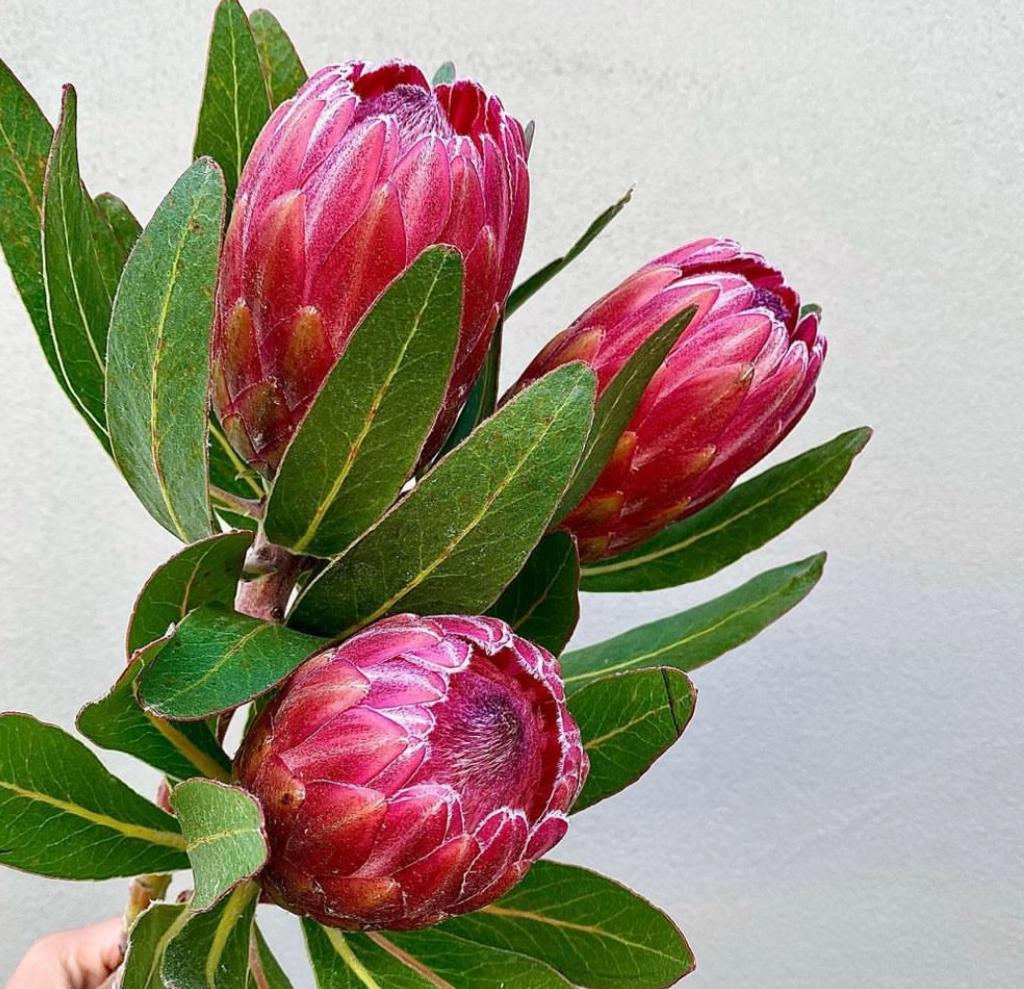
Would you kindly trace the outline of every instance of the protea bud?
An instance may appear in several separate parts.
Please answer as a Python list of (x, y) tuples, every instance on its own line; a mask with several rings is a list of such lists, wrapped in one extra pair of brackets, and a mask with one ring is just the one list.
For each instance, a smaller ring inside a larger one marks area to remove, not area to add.
[(816, 308), (802, 315), (798, 295), (760, 255), (744, 252), (735, 242), (709, 238), (691, 243), (650, 262), (582, 314), (535, 358), (514, 389), (571, 360), (583, 360), (594, 368), (602, 391), (640, 344), (677, 313), (696, 305), (696, 314), (648, 386), (633, 417), (600, 477), (562, 525), (577, 536), (582, 559), (593, 560), (622, 552), (714, 500), (785, 437), (809, 406), (826, 349)]
[(426, 450), (434, 450), (449, 430), (481, 364), (520, 258), (528, 210), (527, 150), (522, 126), (476, 83), (464, 79), (432, 89), (418, 68), (397, 62), (374, 66), (358, 62), (323, 68), (272, 115), (252, 151), (241, 178), (223, 250), (214, 341), (214, 398), (218, 415), (237, 452), (264, 471), (272, 474), (292, 433), (359, 322), (379, 294), (429, 245), (450, 244), (461, 252), (465, 266), (461, 335), (447, 396)]
[(329, 647), (302, 665), (251, 728), (236, 763), (240, 779), (263, 803), (272, 855), (263, 877), (265, 891), (283, 907), (344, 929), (417, 928), (478, 908), (504, 894), (566, 833), (568, 811), (582, 786), (588, 765), (577, 728), (567, 710), (557, 662), (548, 652), (517, 636), (500, 619), (456, 616), (429, 618), (403, 615), (383, 620), (340, 645)]

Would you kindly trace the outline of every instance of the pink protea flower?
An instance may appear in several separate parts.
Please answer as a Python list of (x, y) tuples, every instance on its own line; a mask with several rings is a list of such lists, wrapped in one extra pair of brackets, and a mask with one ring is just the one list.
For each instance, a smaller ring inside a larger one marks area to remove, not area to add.
[(461, 252), (465, 266), (461, 335), (453, 375), (427, 451), (440, 446), (478, 372), (518, 264), (525, 234), (529, 192), (524, 128), (476, 83), (464, 79), (432, 89), (418, 67), (395, 62), (374, 66), (356, 62), (322, 69), (271, 116), (251, 153), (241, 177), (222, 255), (213, 349), (215, 406), (224, 429), (241, 456), (272, 474), (293, 431), (360, 320), (383, 290), (429, 245), (450, 244)]
[(509, 890), (566, 833), (568, 812), (585, 781), (588, 765), (578, 730), (566, 707), (557, 661), (543, 649), (513, 634), (504, 622), (491, 618), (451, 616), (430, 618), (402, 615), (384, 620), (310, 659), (297, 671), (252, 727), (236, 762), (240, 781), (263, 802), (272, 857), (262, 879), (265, 889), (282, 907), (344, 929), (417, 928), (484, 906)]
[(798, 295), (760, 255), (745, 252), (733, 241), (706, 238), (684, 246), (650, 262), (582, 314), (535, 358), (513, 390), (519, 389), (563, 363), (581, 359), (594, 368), (602, 391), (642, 342), (676, 314), (695, 304), (697, 313), (649, 385), (634, 416), (600, 477), (562, 525), (577, 536), (582, 559), (593, 560), (622, 552), (719, 497), (744, 473), (782, 440), (809, 407), (826, 349), (815, 308), (802, 315)]

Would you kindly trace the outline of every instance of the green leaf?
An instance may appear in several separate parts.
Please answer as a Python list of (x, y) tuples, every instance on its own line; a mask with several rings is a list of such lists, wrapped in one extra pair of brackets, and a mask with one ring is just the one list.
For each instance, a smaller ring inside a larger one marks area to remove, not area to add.
[[(232, 447), (218, 424), (211, 419), (209, 430), (209, 472), (211, 485), (231, 495), (241, 498), (260, 500), (266, 493), (261, 479), (249, 465), (242, 461)], [(218, 495), (215, 489), (213, 496)]]
[(115, 247), (97, 245), (97, 235), (114, 242), (114, 234), (101, 218), (81, 183), (76, 143), (77, 103), (74, 87), (66, 86), (63, 94), (61, 120), (54, 135), (43, 188), (42, 235), (44, 281), (52, 339), (48, 354), (53, 353), (67, 394), (105, 448), (110, 451), (105, 409), (105, 357), (112, 302), (108, 262), (102, 262)]
[(456, 65), (451, 61), (446, 61), (439, 66), (434, 75), (432, 81), (432, 86), (437, 87), (443, 85), (450, 84), (456, 79)]
[(112, 231), (122, 259), (122, 265), (141, 234), (142, 227), (127, 205), (117, 195), (107, 192), (96, 197), (95, 205), (100, 215)]
[(150, 906), (137, 918), (129, 933), (126, 956), (120, 974), (120, 989), (165, 989), (160, 973), (166, 947), (188, 920), (189, 915), (184, 905), (159, 903)]
[(686, 675), (674, 669), (662, 667), (632, 671), (597, 678), (570, 698), (570, 709), (580, 729), (590, 761), (590, 770), (583, 790), (572, 809), (577, 813), (636, 782), (681, 735), (692, 717), (696, 700), (696, 690)]
[[(254, 973), (254, 980), (251, 989), (294, 989), (291, 982), (270, 949), (258, 926), (254, 925), (253, 930), (255, 953), (250, 950), (250, 968)], [(261, 975), (255, 974), (258, 968)]]
[(209, 392), (209, 348), (224, 202), (223, 180), (215, 163), (200, 159), (184, 173), (159, 207), (133, 250), (124, 271), (112, 313), (109, 339), (107, 413), (114, 458), (131, 487), (157, 521), (187, 543), (211, 534), (207, 457)]
[(844, 478), (854, 458), (870, 440), (871, 430), (865, 427), (843, 433), (827, 443), (772, 468), (739, 485), (696, 514), (672, 526), (634, 550), (619, 556), (586, 565), (582, 572), (582, 589), (589, 592), (653, 590), (675, 586), (707, 577), (769, 541), (825, 500)]
[(554, 521), (559, 522), (573, 510), (593, 485), (610, 459), (623, 432), (629, 424), (653, 375), (659, 370), (672, 347), (685, 331), (696, 312), (696, 306), (691, 306), (670, 319), (640, 345), (600, 394), (597, 400), (593, 423), (580, 464), (555, 514)]
[(388, 931), (366, 934), (348, 933), (320, 926), (305, 918), (302, 923), (318, 989), (495, 989), (571, 989), (568, 983), (547, 965), (514, 953), (466, 941), (437, 928), (408, 933)]
[[(623, 197), (602, 212), (588, 227), (583, 234), (564, 255), (548, 263), (513, 289), (508, 298), (505, 308), (506, 317), (510, 316), (532, 296), (576, 259), (605, 229), (631, 199), (632, 187)], [(527, 147), (532, 141), (532, 122), (528, 132)]]
[(479, 911), (446, 922), (439, 929), (469, 941), (512, 950), (551, 965), (575, 985), (597, 989), (660, 989), (674, 984), (694, 968), (693, 956), (682, 934), (665, 914), (625, 887), (605, 877), (581, 868), (545, 861), (537, 862), (522, 882), (498, 902)]
[(307, 585), (290, 620), (302, 630), (344, 636), (387, 615), (405, 611), (423, 614), (452, 613), (479, 614), (488, 608), (520, 569), (547, 526), (551, 513), (577, 463), (591, 419), (595, 380), (589, 368), (577, 363), (557, 369), (517, 396), (423, 477), (414, 490), (357, 543)]
[(274, 15), (266, 10), (260, 9), (253, 12), (248, 21), (255, 41), (263, 72), (269, 89), (272, 108), (291, 98), (306, 80), (307, 75), (293, 43)]
[(156, 640), (136, 653), (109, 693), (101, 699), (84, 706), (77, 717), (76, 725), (84, 736), (103, 748), (125, 752), (176, 778), (187, 778), (197, 773), (219, 779), (230, 779), (231, 762), (205, 722), (170, 723), (141, 708), (135, 696), (135, 685), (140, 672), (164, 646), (165, 640)]
[(161, 975), (168, 989), (249, 989), (249, 966), (250, 944), (258, 887), (250, 882), (238, 886), (213, 909), (205, 912), (190, 912), (188, 920), (166, 948)]
[(272, 623), (213, 608), (199, 608), (188, 615), (178, 626), (156, 659), (144, 669), (139, 679), (139, 697), (144, 706), (159, 716), (183, 720), (198, 720), (236, 707), (271, 689), (312, 654), (324, 646), (324, 641)]
[(499, 321), (495, 329), (485, 357), (483, 366), (451, 432), (441, 450), (440, 456), (444, 456), (467, 438), (483, 420), (492, 415), (496, 409), (499, 379), (503, 324)]
[(267, 507), (265, 527), (269, 540), (298, 552), (328, 557), (342, 551), (379, 519), (411, 475), (443, 401), (456, 352), (461, 315), (462, 265), (460, 254), (449, 247), (428, 248), (407, 271), (390, 285), (357, 327), (342, 356), (329, 375), (284, 454)]
[(136, 599), (128, 628), (126, 646), (129, 655), (151, 642), (166, 635), (170, 627), (182, 621), (190, 611), (203, 605), (232, 607), (247, 554), (255, 535), (246, 531), (229, 531), (192, 544), (170, 558), (151, 575)]
[(210, 41), (202, 101), (193, 153), (195, 158), (210, 156), (221, 165), (229, 198), (233, 196), (248, 155), (270, 113), (270, 96), (253, 33), (243, 9), (237, 0), (221, 0), (217, 7)]
[(50, 367), (67, 392), (67, 386), (53, 345), (47, 308), (43, 272), (41, 230), (44, 174), (52, 138), (52, 128), (37, 104), (4, 62), (0, 59), (0, 203), (0, 241), (15, 283), (38, 335)]
[(556, 656), (562, 652), (574, 632), (579, 616), (578, 586), (579, 562), (574, 538), (566, 532), (558, 531), (544, 538), (533, 551), (523, 568), (487, 613), (507, 622), (517, 634), (543, 647)]
[(169, 801), (180, 823), (194, 877), (195, 889), (190, 905), (193, 910), (202, 911), (210, 909), (239, 884), (255, 877), (266, 863), (269, 854), (261, 806), (255, 797), (240, 788), (212, 780), (197, 778), (185, 781), (174, 788)]
[(37, 874), (66, 879), (99, 879), (169, 871), (187, 866), (183, 840), (176, 821), (107, 772), (96, 757), (80, 742), (58, 728), (20, 713), (0, 714), (0, 864)]
[(693, 671), (752, 638), (799, 603), (813, 588), (821, 576), (826, 556), (822, 552), (806, 559), (765, 572), (730, 592), (692, 609), (636, 628), (608, 640), (564, 655), (562, 666), (567, 693), (571, 694), (602, 675), (626, 670), (667, 666), (686, 672)]

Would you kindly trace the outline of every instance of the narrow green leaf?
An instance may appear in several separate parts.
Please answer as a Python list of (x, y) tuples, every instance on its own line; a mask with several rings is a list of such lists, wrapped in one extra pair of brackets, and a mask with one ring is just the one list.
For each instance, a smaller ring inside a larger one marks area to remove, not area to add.
[(110, 451), (105, 409), (105, 358), (113, 292), (109, 284), (109, 264), (100, 262), (110, 254), (109, 244), (99, 249), (96, 240), (97, 234), (113, 239), (113, 232), (100, 219), (80, 180), (77, 149), (77, 102), (74, 87), (66, 86), (63, 94), (61, 120), (54, 135), (43, 187), (42, 234), (43, 266), (51, 346), (66, 392), (102, 444)]
[(634, 550), (620, 556), (586, 565), (582, 572), (582, 589), (589, 592), (654, 590), (683, 584), (707, 577), (768, 542), (826, 499), (844, 478), (855, 456), (864, 448), (872, 433), (866, 427), (842, 433), (831, 441), (772, 468), (732, 489), (702, 511), (672, 526)]
[(457, 348), (461, 313), (462, 263), (459, 253), (448, 247), (435, 247), (425, 251), (408, 270), (390, 285), (357, 327), (342, 356), (329, 375), (284, 454), (266, 510), (265, 527), (269, 540), (298, 552), (328, 557), (343, 550), (381, 517), (411, 475), (443, 401)]
[(188, 911), (184, 905), (159, 903), (151, 906), (140, 915), (133, 925), (129, 934), (126, 955), (120, 974), (120, 989), (165, 989), (160, 973), (166, 947), (188, 920)]
[(120, 252), (122, 263), (128, 256), (142, 232), (142, 227), (127, 205), (117, 196), (106, 191), (95, 198), (95, 205), (100, 214), (111, 230)]
[(503, 325), (500, 320), (495, 329), (485, 357), (484, 364), (451, 432), (446, 440), (439, 456), (443, 456), (460, 444), (471, 434), (482, 421), (492, 415), (496, 409), (499, 380)]
[[(632, 187), (623, 197), (602, 212), (588, 227), (583, 234), (564, 255), (548, 263), (513, 289), (508, 298), (505, 309), (506, 317), (511, 315), (531, 297), (577, 258), (605, 229), (631, 199)], [(532, 121), (528, 131), (527, 146), (532, 142)]]
[(0, 59), (0, 203), (0, 241), (15, 283), (38, 335), (48, 363), (66, 391), (67, 387), (53, 343), (48, 316), (44, 283), (41, 233), (44, 174), (53, 133), (51, 126), (34, 100), (4, 62)]
[(250, 969), (253, 974), (253, 984), (250, 989), (293, 989), (292, 983), (281, 967), (258, 927), (253, 925), (253, 940), (250, 950)]
[(233, 196), (249, 153), (270, 113), (270, 96), (253, 33), (243, 9), (237, 0), (221, 0), (216, 11), (210, 42), (202, 101), (193, 153), (195, 158), (210, 156), (221, 165), (229, 198)]
[(320, 926), (307, 919), (302, 923), (318, 989), (493, 989), (498, 986), (508, 989), (570, 989), (569, 984), (550, 967), (526, 956), (464, 940), (437, 928), (408, 933), (390, 931), (367, 934), (343, 933), (339, 930)]
[(590, 761), (590, 769), (585, 786), (572, 811), (581, 811), (632, 784), (681, 736), (692, 716), (696, 699), (696, 690), (686, 675), (674, 669), (664, 667), (631, 671), (597, 678), (570, 698), (570, 709), (580, 729)]
[(209, 348), (224, 202), (223, 179), (215, 163), (203, 158), (188, 169), (160, 205), (128, 259), (115, 302), (110, 326), (107, 411), (114, 458), (131, 487), (156, 520), (187, 543), (212, 533), (207, 473)]
[(571, 364), (550, 373), (515, 398), (422, 478), (415, 489), (343, 556), (315, 577), (302, 592), (291, 620), (298, 628), (321, 634), (344, 636), (386, 615), (406, 611), (418, 613), (483, 613), (520, 569), (545, 530), (554, 507), (578, 461), (592, 415), (595, 380), (592, 371), (580, 364)]
[(630, 357), (598, 397), (592, 426), (581, 461), (554, 517), (556, 524), (571, 512), (594, 484), (609, 460), (623, 432), (629, 424), (653, 375), (659, 370), (672, 347), (685, 331), (696, 312), (696, 306), (691, 306), (670, 319), (649, 337)]
[(503, 619), (520, 635), (558, 656), (564, 649), (574, 631), (579, 618), (578, 584), (579, 562), (574, 538), (566, 532), (558, 531), (544, 538), (534, 550), (521, 571), (487, 613)]
[(37, 874), (66, 879), (98, 879), (169, 871), (187, 866), (184, 843), (175, 820), (110, 774), (84, 745), (60, 729), (22, 713), (0, 714), (0, 864)]
[(433, 87), (450, 84), (456, 79), (456, 65), (451, 61), (446, 61), (439, 66), (433, 77), (432, 82)]
[(258, 890), (257, 884), (249, 882), (238, 886), (213, 909), (203, 912), (189, 912), (187, 921), (167, 946), (162, 967), (162, 977), (167, 989), (251, 989), (249, 982), (250, 944)]
[(181, 622), (190, 611), (201, 606), (221, 606), (228, 610), (232, 607), (247, 553), (253, 542), (254, 533), (245, 531), (228, 531), (192, 544), (161, 565), (149, 578), (135, 601), (126, 638), (127, 653), (131, 655), (147, 644), (166, 635), (171, 626)]
[(261, 806), (255, 797), (240, 788), (212, 780), (197, 778), (185, 781), (174, 788), (169, 801), (180, 823), (194, 877), (195, 889), (190, 905), (193, 910), (202, 911), (210, 909), (239, 884), (255, 877), (265, 865), (269, 854)]
[(135, 685), (140, 672), (164, 646), (165, 640), (158, 640), (137, 651), (109, 693), (101, 699), (84, 706), (77, 716), (76, 725), (83, 735), (103, 748), (125, 752), (176, 778), (186, 778), (198, 774), (219, 779), (230, 779), (231, 763), (205, 721), (170, 723), (141, 708), (135, 696)]
[(549, 964), (577, 986), (593, 989), (660, 989), (674, 984), (694, 968), (693, 956), (681, 932), (665, 914), (622, 885), (586, 869), (545, 861), (536, 863), (523, 881), (504, 898), (480, 911), (450, 920), (437, 929), (472, 942), (512, 950)]
[(325, 645), (324, 641), (275, 624), (212, 608), (199, 608), (188, 615), (177, 627), (156, 659), (143, 670), (138, 682), (139, 697), (144, 706), (159, 716), (183, 720), (197, 720), (237, 707), (271, 689), (313, 653)]
[(702, 605), (631, 630), (611, 639), (564, 655), (561, 663), (567, 691), (570, 695), (601, 675), (625, 670), (667, 666), (689, 673), (749, 640), (800, 602), (813, 588), (821, 577), (826, 556), (821, 553), (806, 559), (765, 572), (730, 592)]
[(291, 98), (306, 80), (307, 75), (293, 43), (275, 16), (267, 10), (259, 9), (251, 14), (249, 21), (263, 71), (270, 92), (271, 106), (275, 107), (286, 100)]
[(210, 485), (236, 497), (259, 500), (266, 494), (262, 480), (258, 474), (237, 455), (218, 424), (211, 418), (209, 430), (209, 463)]

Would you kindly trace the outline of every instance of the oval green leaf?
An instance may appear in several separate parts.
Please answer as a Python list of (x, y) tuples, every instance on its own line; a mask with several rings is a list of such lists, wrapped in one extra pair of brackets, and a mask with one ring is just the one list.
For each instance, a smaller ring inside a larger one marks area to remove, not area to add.
[(176, 821), (109, 773), (87, 747), (57, 727), (23, 714), (0, 714), (0, 864), (41, 875), (69, 879), (98, 879), (168, 871), (188, 867), (184, 841)]
[(268, 691), (287, 676), (307, 658), (325, 645), (324, 641), (275, 624), (214, 608), (199, 608), (188, 615), (177, 627), (155, 660), (143, 670), (138, 682), (139, 698), (143, 705), (158, 716), (178, 720), (198, 720), (236, 707)]
[(207, 779), (196, 778), (184, 781), (173, 789), (170, 801), (181, 827), (194, 877), (194, 893), (190, 905), (193, 910), (202, 911), (210, 909), (239, 884), (256, 876), (266, 863), (269, 854), (261, 806), (254, 796), (239, 788)]
[(186, 170), (159, 207), (131, 253), (122, 277), (111, 318), (108, 358), (107, 414), (114, 457), (130, 486), (157, 522), (187, 543), (211, 534), (207, 457), (210, 335), (224, 205), (223, 179), (215, 163), (202, 159)]
[(166, 946), (162, 967), (162, 978), (167, 989), (250, 989), (249, 976), (250, 948), (258, 889), (255, 883), (248, 882), (238, 886), (213, 909), (203, 912), (189, 912), (187, 921)]
[(556, 656), (560, 655), (574, 632), (579, 618), (578, 582), (579, 564), (575, 540), (569, 533), (558, 531), (544, 538), (534, 549), (523, 568), (487, 613), (507, 622), (517, 634), (543, 647)]
[(275, 16), (267, 10), (259, 9), (250, 14), (249, 22), (271, 98), (271, 106), (275, 107), (286, 100), (291, 98), (306, 80), (307, 75), (293, 43)]
[(586, 565), (582, 571), (582, 589), (589, 592), (648, 591), (680, 585), (710, 576), (778, 535), (826, 499), (846, 476), (854, 458), (870, 440), (871, 430), (865, 427), (843, 433), (829, 442), (774, 467), (741, 484), (698, 513), (670, 527), (636, 549), (620, 556)]
[(325, 382), (285, 452), (267, 506), (265, 527), (269, 540), (300, 553), (329, 557), (343, 550), (380, 518), (409, 478), (444, 399), (458, 343), (462, 295), (462, 260), (452, 248), (436, 247), (427, 250), (388, 287), (361, 322)]
[(763, 573), (730, 592), (702, 605), (631, 630), (606, 641), (565, 654), (561, 661), (567, 693), (571, 694), (602, 675), (634, 669), (668, 666), (686, 672), (696, 669), (749, 640), (800, 602), (813, 588), (821, 577), (826, 556), (821, 554)]
[(320, 926), (307, 919), (302, 924), (318, 989), (494, 989), (497, 985), (507, 989), (571, 989), (568, 983), (547, 965), (522, 955), (461, 939), (436, 928), (411, 933), (387, 932), (356, 934)]
[(171, 558), (154, 572), (143, 587), (135, 601), (126, 637), (127, 652), (130, 656), (147, 644), (165, 636), (172, 625), (181, 622), (189, 612), (200, 606), (220, 606), (228, 610), (232, 607), (248, 551), (254, 539), (254, 533), (246, 531), (229, 531), (192, 544)]
[(520, 569), (546, 528), (553, 510), (577, 464), (592, 416), (595, 379), (589, 368), (577, 363), (553, 371), (516, 397), (424, 476), (415, 489), (344, 555), (308, 584), (289, 621), (301, 630), (344, 637), (386, 615), (406, 611), (423, 614), (453, 613), (480, 614), (488, 608)]
[(696, 699), (696, 690), (686, 675), (674, 669), (663, 667), (655, 669), (636, 670), (598, 678), (570, 697), (570, 709), (579, 727), (590, 762), (590, 770), (583, 790), (572, 809), (578, 812), (620, 791), (640, 778), (661, 755), (681, 736), (692, 716)]
[(120, 250), (122, 266), (142, 231), (141, 225), (125, 202), (112, 193), (106, 192), (96, 197), (95, 205), (100, 215), (109, 227)]
[(681, 932), (664, 913), (621, 884), (586, 869), (540, 860), (513, 891), (493, 905), (444, 923), (437, 930), (452, 933), (465, 940), (513, 951), (548, 964), (577, 986), (593, 989), (663, 989), (674, 984), (694, 968), (693, 956)]
[(120, 974), (120, 989), (165, 989), (160, 973), (166, 947), (188, 920), (188, 911), (184, 905), (159, 903), (151, 906), (137, 918), (129, 934), (126, 954)]
[(233, 197), (245, 163), (254, 143), (270, 114), (270, 92), (250, 25), (242, 6), (235, 0), (221, 0), (216, 10), (209, 46), (204, 86), (193, 155), (196, 159), (208, 155), (220, 164), (229, 198)]
[(165, 640), (156, 640), (136, 653), (109, 693), (101, 699), (84, 706), (77, 716), (76, 725), (84, 736), (103, 748), (125, 752), (176, 778), (185, 778), (197, 774), (223, 780), (230, 779), (231, 763), (206, 722), (171, 723), (140, 707), (135, 694), (135, 685), (141, 671), (165, 645)]

